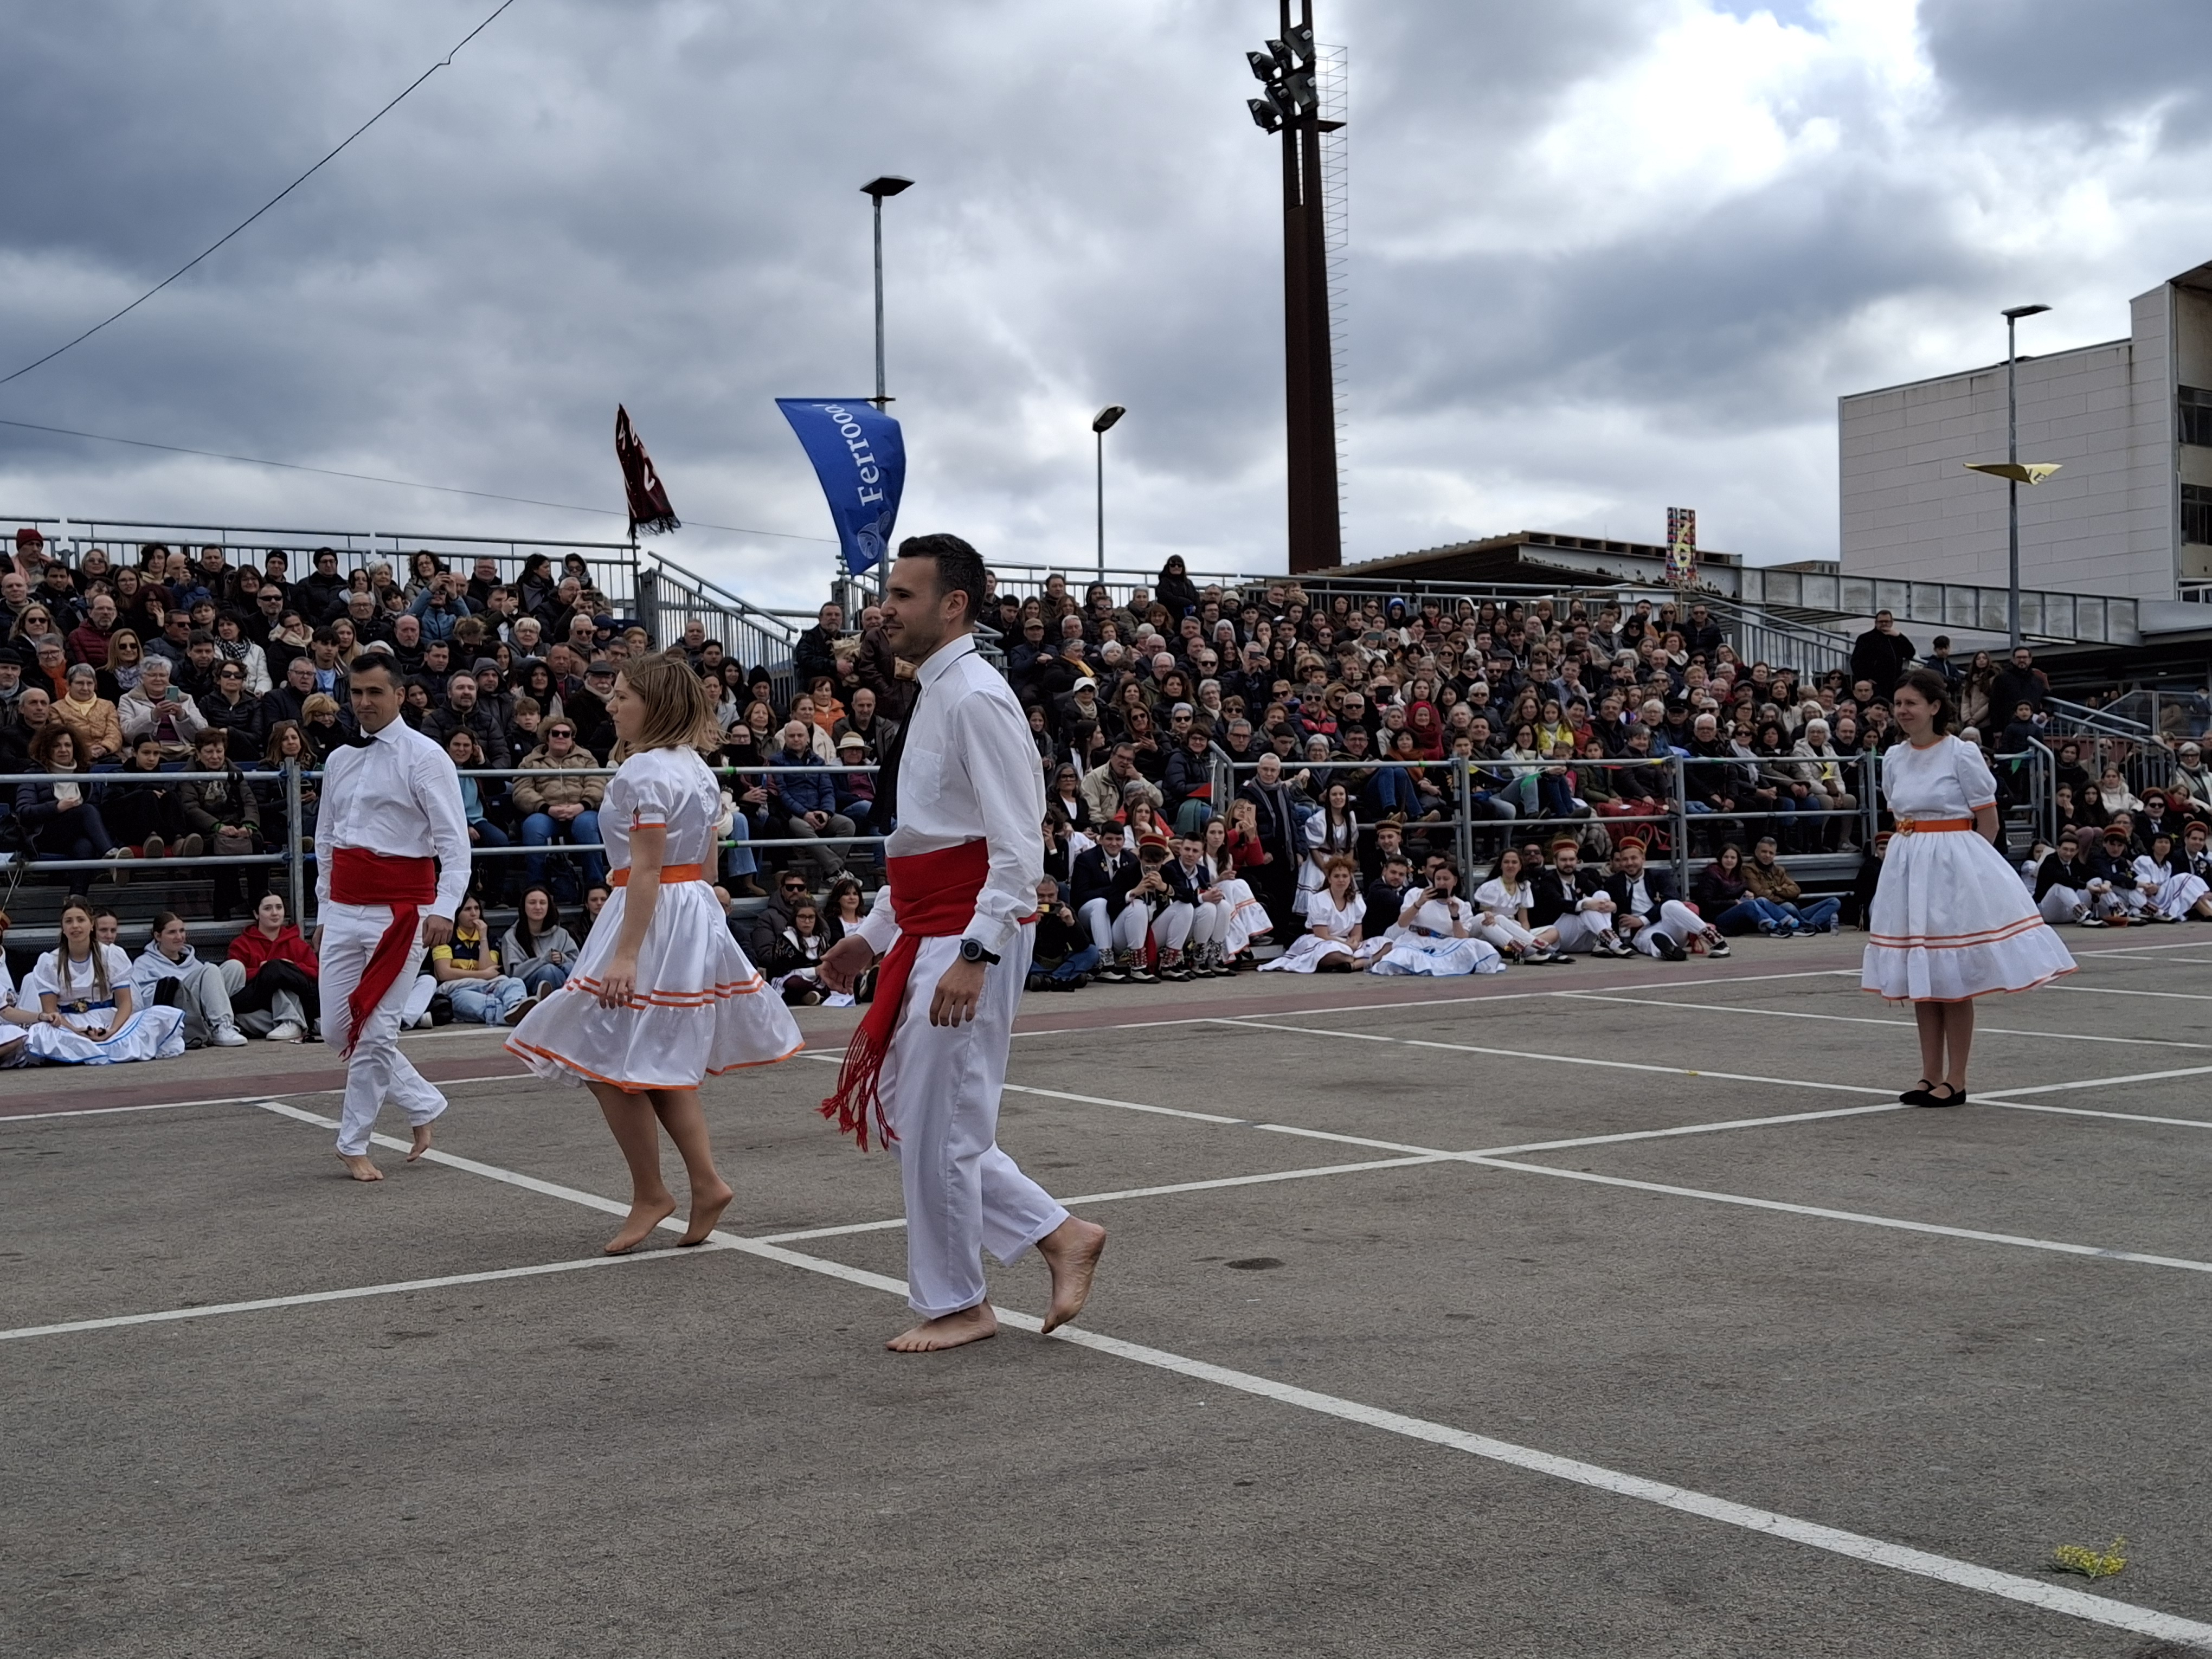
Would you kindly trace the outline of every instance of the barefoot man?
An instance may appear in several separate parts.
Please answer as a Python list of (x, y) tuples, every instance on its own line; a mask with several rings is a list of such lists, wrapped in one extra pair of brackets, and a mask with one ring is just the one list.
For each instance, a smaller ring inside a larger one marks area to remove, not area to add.
[(994, 1336), (998, 1324), (988, 1301), (981, 1252), (1009, 1264), (1036, 1245), (1052, 1275), (1046, 1332), (1073, 1319), (1084, 1306), (1106, 1236), (1101, 1226), (1072, 1217), (995, 1146), (996, 1124), (1013, 1019), (1030, 961), (1036, 886), (1042, 870), (1043, 783), (1025, 716), (1007, 681), (977, 653), (971, 628), (985, 594), (985, 570), (977, 551), (956, 536), (933, 535), (907, 539), (889, 575), (880, 628), (896, 656), (917, 663), (918, 698), (878, 776), (877, 817), (897, 823), (887, 847), (890, 880), (866, 918), (822, 959), (822, 977), (842, 991), (882, 955), (874, 1002), (848, 1047), (836, 1094), (823, 1109), (866, 1148), (871, 1128), (898, 1157), (905, 1194), (910, 1304), (923, 1319), (887, 1346), (904, 1353), (951, 1347)]
[(432, 1121), (447, 1109), (447, 1098), (418, 1073), (397, 1047), (401, 1011), (427, 950), (451, 940), (453, 916), (467, 889), (471, 870), (468, 834), (456, 770), (441, 747), (404, 722), (395, 659), (378, 646), (355, 659), (349, 690), (362, 740), (334, 750), (326, 763), (316, 836), (319, 976), (325, 1040), (345, 1054), (348, 1070), (337, 1153), (358, 1182), (383, 1178), (368, 1154), (374, 1119), (387, 1099), (402, 1106), (413, 1129), (412, 1163), (430, 1146)]

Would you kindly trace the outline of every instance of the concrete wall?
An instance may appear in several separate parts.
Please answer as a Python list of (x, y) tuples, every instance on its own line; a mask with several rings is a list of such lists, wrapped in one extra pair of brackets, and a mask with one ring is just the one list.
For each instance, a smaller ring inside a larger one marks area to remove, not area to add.
[[(2023, 361), (2017, 366), (2021, 455), (2024, 461), (2059, 461), (2063, 470), (2042, 485), (2021, 488), (2022, 586), (2159, 599), (2174, 595), (2173, 401), (2168, 344), (2166, 286), (2133, 301), (2131, 338)], [(2005, 374), (2002, 365), (1839, 399), (1841, 563), (1847, 574), (2003, 586), (2007, 579), (2006, 484), (1963, 469), (1962, 462), (2003, 460), (2006, 452)], [(2212, 362), (2212, 313), (2207, 313), (2203, 347)]]

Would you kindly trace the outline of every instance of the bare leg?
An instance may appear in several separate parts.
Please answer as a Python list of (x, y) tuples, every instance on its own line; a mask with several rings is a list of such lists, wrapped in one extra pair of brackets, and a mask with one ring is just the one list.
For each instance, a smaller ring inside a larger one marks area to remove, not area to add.
[(1094, 1273), (1106, 1241), (1106, 1230), (1097, 1224), (1071, 1216), (1036, 1246), (1050, 1270), (1053, 1296), (1042, 1328), (1046, 1334), (1074, 1319), (1081, 1311), (1089, 1295)]
[(1940, 1006), (1942, 1010), (1944, 1045), (1948, 1050), (1948, 1068), (1942, 1074), (1943, 1079), (1955, 1091), (1964, 1093), (1972, 1044), (1974, 1023), (1974, 1003), (1969, 1000)]
[(1944, 1055), (1947, 1024), (1944, 1004), (1926, 1000), (1915, 1002), (1914, 1008), (1922, 1057), (1921, 1077), (1923, 1082), (1931, 1084), (1944, 1078)]
[(649, 1095), (628, 1094), (609, 1085), (593, 1083), (590, 1085), (629, 1169), (633, 1188), (632, 1207), (623, 1225), (605, 1248), (607, 1255), (626, 1254), (644, 1241), (677, 1206), (662, 1178), (659, 1158), (659, 1129)]
[(353, 1179), (359, 1182), (375, 1182), (384, 1179), (380, 1170), (367, 1155), (351, 1155), (338, 1153), (338, 1158), (345, 1165)]
[(678, 1244), (691, 1247), (707, 1242), (734, 1193), (720, 1177), (713, 1163), (708, 1131), (696, 1088), (654, 1090), (650, 1095), (653, 1113), (675, 1144), (684, 1163), (691, 1200), (689, 1227)]
[(955, 1313), (924, 1321), (887, 1342), (886, 1347), (895, 1352), (919, 1352), (939, 1351), (994, 1337), (999, 1326), (994, 1311), (987, 1302)]

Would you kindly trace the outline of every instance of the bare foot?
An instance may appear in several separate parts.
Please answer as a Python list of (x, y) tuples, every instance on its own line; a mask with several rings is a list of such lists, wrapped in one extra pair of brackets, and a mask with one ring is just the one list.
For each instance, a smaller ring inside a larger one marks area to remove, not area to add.
[(412, 1146), (404, 1160), (410, 1164), (418, 1160), (430, 1149), (432, 1139), (432, 1124), (426, 1123), (412, 1127)]
[(606, 1255), (621, 1255), (631, 1251), (645, 1240), (677, 1208), (673, 1196), (665, 1193), (654, 1200), (635, 1201), (623, 1226), (604, 1248)]
[(345, 1165), (353, 1179), (359, 1182), (377, 1182), (384, 1178), (380, 1170), (367, 1155), (349, 1155), (339, 1152), (338, 1158)]
[(689, 1228), (679, 1242), (679, 1248), (695, 1246), (706, 1243), (715, 1228), (723, 1212), (733, 1196), (732, 1188), (719, 1181), (714, 1187), (693, 1188)]
[(987, 1302), (959, 1312), (925, 1321), (890, 1340), (885, 1346), (892, 1352), (911, 1353), (939, 1351), (988, 1339), (995, 1335), (999, 1326), (994, 1311)]
[(1071, 1216), (1036, 1245), (1050, 1272), (1052, 1286), (1051, 1302), (1041, 1329), (1047, 1334), (1076, 1318), (1085, 1306), (1106, 1239), (1105, 1228)]

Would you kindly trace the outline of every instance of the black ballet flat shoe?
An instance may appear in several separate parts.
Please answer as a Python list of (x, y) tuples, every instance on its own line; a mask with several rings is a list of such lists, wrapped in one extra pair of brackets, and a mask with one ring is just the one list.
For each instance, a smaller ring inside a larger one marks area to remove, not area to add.
[[(1924, 1093), (1924, 1097), (1914, 1103), (1932, 1108), (1944, 1108), (1962, 1105), (1967, 1103), (1968, 1097), (1963, 1090), (1953, 1090), (1947, 1083), (1937, 1083)], [(1939, 1090), (1948, 1091), (1940, 1096), (1936, 1091)]]
[(1900, 1103), (1913, 1106), (1926, 1106), (1934, 1103), (1929, 1091), (1937, 1085), (1924, 1078), (1916, 1087), (1903, 1092), (1899, 1097)]

